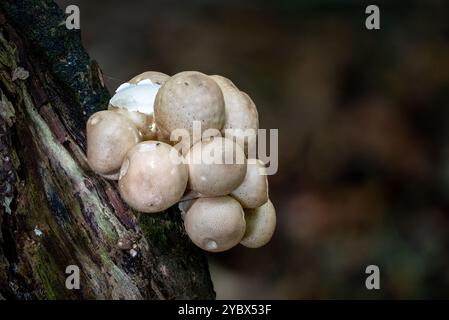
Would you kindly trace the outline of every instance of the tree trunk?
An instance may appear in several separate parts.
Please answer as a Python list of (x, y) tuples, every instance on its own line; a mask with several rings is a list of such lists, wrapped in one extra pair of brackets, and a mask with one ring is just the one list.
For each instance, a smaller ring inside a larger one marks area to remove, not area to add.
[[(85, 123), (92, 113), (106, 108), (109, 94), (103, 83), (101, 70), (82, 48), (79, 31), (65, 28), (65, 14), (50, 0), (1, 0), (0, 5), (0, 289), (0, 299), (211, 299), (215, 296), (209, 274), (207, 261), (203, 253), (192, 244), (185, 234), (179, 212), (174, 208), (160, 214), (140, 214), (129, 209), (122, 201), (115, 182), (105, 180), (90, 170), (85, 157)], [(66, 288), (66, 268), (70, 265), (78, 266), (80, 271), (80, 290)]]

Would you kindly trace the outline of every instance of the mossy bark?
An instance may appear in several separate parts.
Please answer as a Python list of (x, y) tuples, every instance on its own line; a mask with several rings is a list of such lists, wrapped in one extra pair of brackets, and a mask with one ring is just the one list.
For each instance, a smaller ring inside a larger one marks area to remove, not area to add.
[[(140, 214), (131, 210), (122, 202), (115, 183), (97, 176), (90, 170), (85, 157), (85, 122), (92, 113), (106, 108), (109, 94), (103, 84), (101, 71), (96, 63), (90, 59), (81, 44), (79, 31), (65, 29), (65, 15), (51, 0), (2, 0), (0, 6), (0, 298), (13, 299), (176, 299), (215, 298), (205, 256), (189, 241), (184, 232), (179, 212), (174, 208), (163, 214), (151, 215)], [(66, 289), (66, 268), (70, 265), (79, 266), (81, 273), (81, 283), (79, 291)]]

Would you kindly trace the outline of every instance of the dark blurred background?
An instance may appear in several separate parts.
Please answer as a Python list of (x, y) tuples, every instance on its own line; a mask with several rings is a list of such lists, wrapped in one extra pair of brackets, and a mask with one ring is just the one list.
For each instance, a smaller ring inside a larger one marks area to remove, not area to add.
[[(291, 299), (318, 298), (449, 298), (449, 29), (447, 1), (391, 1), (297, 0), (259, 1), (207, 0), (119, 1), (58, 0), (62, 8), (74, 3), (80, 7), (83, 42), (92, 57), (100, 62), (110, 91), (137, 74), (147, 70), (156, 70), (171, 74), (186, 70), (197, 70), (209, 74), (223, 74), (252, 96), (259, 109), (261, 128), (279, 128), (279, 172), (270, 178), (270, 194), (278, 214), (278, 227), (272, 242), (263, 248), (253, 250), (239, 247), (225, 253), (208, 255), (218, 298)], [(365, 9), (368, 4), (378, 4), (381, 14), (381, 30), (370, 31), (365, 28)], [(365, 267), (371, 264), (379, 265), (381, 275), (381, 290), (368, 291), (365, 287)]]

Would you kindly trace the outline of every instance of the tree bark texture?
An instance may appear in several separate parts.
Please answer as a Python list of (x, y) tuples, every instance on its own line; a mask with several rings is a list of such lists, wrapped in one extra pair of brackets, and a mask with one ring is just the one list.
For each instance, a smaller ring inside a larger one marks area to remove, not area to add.
[[(174, 207), (161, 214), (142, 214), (130, 210), (120, 197), (116, 183), (102, 178), (91, 171), (86, 160), (85, 123), (91, 114), (107, 107), (109, 94), (103, 83), (101, 70), (95, 61), (91, 60), (81, 45), (80, 32), (65, 28), (65, 15), (54, 2), (46, 0), (1, 0), (0, 7), (0, 299), (210, 299), (215, 297), (206, 259), (203, 253), (191, 243), (185, 233), (179, 212)], [(66, 289), (66, 268), (69, 264), (78, 266), (81, 273), (80, 290)]]

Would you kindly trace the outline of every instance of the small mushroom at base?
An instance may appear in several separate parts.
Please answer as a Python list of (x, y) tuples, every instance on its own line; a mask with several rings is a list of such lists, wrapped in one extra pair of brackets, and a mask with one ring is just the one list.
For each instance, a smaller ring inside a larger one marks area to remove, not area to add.
[(200, 198), (194, 201), (190, 208), (185, 215), (184, 223), (186, 231), (192, 242), (204, 250), (214, 252), (221, 252), (229, 249), (237, 245), (241, 240), (245, 232), (246, 226), (243, 209), (237, 201), (227, 195), (222, 197)]
[(255, 209), (245, 209), (246, 230), (245, 234), (243, 238), (240, 243), (244, 246), (251, 248), (256, 248), (261, 247), (268, 243), (272, 237), (274, 233), (276, 225), (276, 214), (275, 209), (271, 201), (269, 200), (263, 205)]

